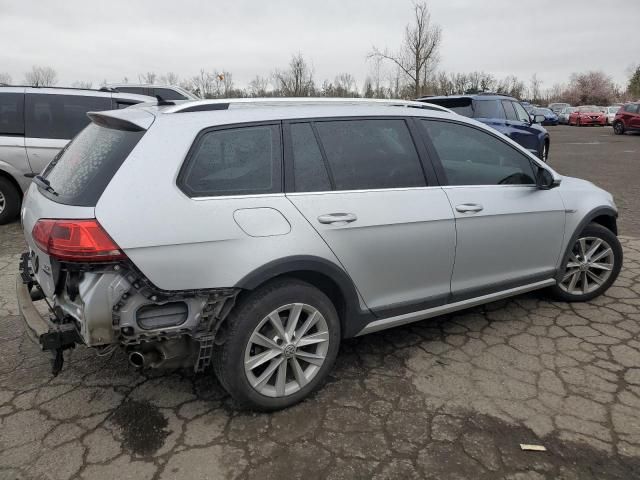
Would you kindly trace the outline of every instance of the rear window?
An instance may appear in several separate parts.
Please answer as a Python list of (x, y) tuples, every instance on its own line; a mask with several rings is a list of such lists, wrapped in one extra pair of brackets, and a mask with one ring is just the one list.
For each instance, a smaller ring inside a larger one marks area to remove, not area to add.
[(57, 202), (71, 205), (84, 206), (95, 206), (99, 198), (119, 168), (144, 134), (144, 131), (136, 132), (119, 130), (96, 125), (92, 123), (83, 130), (60, 153), (48, 166), (43, 174), (55, 193), (40, 188), (41, 192), (49, 198)]

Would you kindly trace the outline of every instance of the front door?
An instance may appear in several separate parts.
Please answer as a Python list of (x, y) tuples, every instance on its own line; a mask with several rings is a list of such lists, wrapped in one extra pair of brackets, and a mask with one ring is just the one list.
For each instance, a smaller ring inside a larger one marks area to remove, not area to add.
[(457, 237), (455, 264), (451, 280), (452, 302), (553, 278), (560, 253), (564, 232), (565, 211), (560, 195), (556, 190), (541, 190), (535, 187), (535, 162), (496, 135), (479, 128), (447, 121), (423, 120), (422, 124), (441, 164), (447, 185), (444, 189), (455, 213)]
[(411, 133), (405, 120), (397, 117), (338, 120), (321, 120), (313, 122), (291, 123), (286, 131), (290, 139), (292, 190), (287, 196), (306, 218), (333, 251), (355, 284), (368, 307), (379, 316), (392, 316), (445, 303), (450, 293), (449, 284), (455, 249), (455, 228), (452, 211), (446, 195), (440, 187), (428, 185)]

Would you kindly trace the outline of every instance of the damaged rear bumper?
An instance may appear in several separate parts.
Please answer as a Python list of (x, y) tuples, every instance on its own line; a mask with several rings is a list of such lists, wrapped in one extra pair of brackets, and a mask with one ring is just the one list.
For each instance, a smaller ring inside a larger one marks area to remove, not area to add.
[[(50, 350), (55, 351), (63, 349), (71, 348), (77, 343), (83, 343), (75, 327), (72, 323), (64, 324), (57, 324), (41, 314), (36, 307), (32, 298), (31, 293), (32, 288), (37, 284), (35, 278), (30, 274), (28, 264), (28, 256), (24, 253), (20, 265), (20, 275), (17, 276), (16, 285), (16, 293), (19, 312), (24, 322), (26, 334), (43, 350)], [(50, 315), (55, 317), (54, 313), (50, 311)]]

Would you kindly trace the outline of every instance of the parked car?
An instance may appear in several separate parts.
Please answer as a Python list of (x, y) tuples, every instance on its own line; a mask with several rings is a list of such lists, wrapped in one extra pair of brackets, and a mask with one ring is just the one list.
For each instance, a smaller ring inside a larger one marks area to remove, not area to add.
[(606, 123), (606, 116), (598, 107), (590, 105), (592, 106), (579, 106), (569, 117), (569, 125), (581, 126), (590, 125), (597, 125), (604, 126)]
[(488, 125), (506, 135), (543, 160), (547, 160), (550, 148), (550, 138), (546, 129), (539, 125), (545, 118), (541, 115), (537, 117), (529, 115), (517, 99), (507, 96), (491, 94), (476, 94), (470, 95), (424, 97), (417, 100), (444, 106), (462, 115), (473, 118)]
[(640, 131), (640, 101), (638, 102), (633, 102), (625, 104), (621, 107), (616, 114), (612, 123), (615, 134), (621, 135), (628, 131)]
[(553, 111), (554, 113), (559, 114), (562, 110), (572, 106), (568, 103), (550, 103), (547, 108)]
[(178, 86), (170, 85), (138, 84), (127, 84), (108, 84), (105, 88), (124, 93), (132, 93), (154, 97), (159, 96), (164, 100), (170, 101), (179, 100), (199, 100), (199, 97), (188, 91)]
[(560, 113), (558, 116), (558, 120), (559, 124), (568, 125), (569, 123), (569, 118), (570, 114), (577, 110), (576, 107), (565, 107)]
[[(616, 235), (616, 209), (611, 195), (588, 182), (559, 175), (530, 152), (488, 126), (463, 116), (425, 108), (401, 108), (403, 104), (322, 104), (270, 101), (267, 109), (259, 102), (229, 100), (150, 106), (89, 114), (92, 121), (28, 190), (21, 220), (29, 251), (23, 255), (17, 289), (18, 305), (27, 327), (45, 349), (55, 350), (58, 368), (65, 350), (79, 343), (105, 351), (121, 346), (137, 367), (187, 366), (203, 372), (211, 363), (222, 385), (240, 405), (259, 410), (274, 410), (296, 404), (320, 386), (331, 369), (343, 339), (437, 316), (547, 286), (562, 301), (587, 301), (605, 292), (619, 274), (623, 253)], [(33, 302), (42, 293), (53, 308), (47, 316), (38, 313)]]
[(86, 112), (96, 110), (106, 110), (124, 108), (140, 102), (156, 100), (149, 97), (131, 94), (124, 94), (83, 89), (10, 86), (12, 87), (0, 87), (0, 225), (17, 218), (23, 194), (29, 186), (32, 177), (40, 173), (65, 144), (89, 123)]
[(616, 114), (620, 108), (620, 106), (607, 106), (609, 107), (605, 107), (604, 114), (605, 112), (606, 120), (606, 125), (612, 125)]
[(548, 108), (537, 107), (533, 109), (533, 115), (541, 115), (545, 118), (541, 123), (541, 125), (546, 126), (550, 125), (553, 126), (558, 125), (559, 119), (558, 115)]

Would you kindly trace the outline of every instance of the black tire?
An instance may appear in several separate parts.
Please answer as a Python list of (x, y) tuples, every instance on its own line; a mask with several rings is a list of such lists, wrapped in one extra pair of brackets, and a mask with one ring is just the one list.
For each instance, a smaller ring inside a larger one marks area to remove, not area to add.
[[(308, 283), (294, 279), (283, 278), (275, 280), (259, 288), (240, 300), (226, 320), (226, 330), (224, 334), (225, 342), (214, 349), (213, 358), (214, 371), (224, 389), (230, 394), (240, 407), (258, 411), (273, 411), (285, 408), (297, 403), (322, 386), (338, 355), (341, 337), (340, 321), (335, 308), (330, 299), (322, 292)], [(279, 397), (272, 397), (261, 394), (250, 385), (244, 366), (245, 352), (248, 343), (254, 331), (265, 317), (278, 308), (293, 303), (303, 303), (311, 306), (319, 311), (326, 321), (329, 333), (329, 345), (324, 362), (313, 378), (306, 385), (290, 395)]]
[(573, 294), (568, 292), (560, 287), (560, 283), (565, 275), (567, 262), (569, 261), (569, 256), (577, 242), (573, 242), (569, 247), (563, 258), (563, 264), (557, 279), (558, 283), (549, 289), (549, 293), (556, 299), (567, 302), (585, 302), (597, 297), (604, 293), (616, 280), (621, 269), (623, 261), (623, 252), (621, 244), (615, 234), (601, 225), (594, 223), (589, 223), (579, 235), (578, 238), (593, 237), (601, 239), (608, 243), (612, 250), (614, 259), (611, 273), (607, 280), (595, 290), (584, 294)]
[(613, 124), (613, 126), (614, 134), (619, 135), (623, 135), (625, 132), (624, 124), (620, 121), (615, 121)]
[(0, 204), (1, 211), (0, 212), (0, 226), (9, 223), (17, 217), (20, 210), (21, 202), (21, 197), (20, 193), (10, 180), (4, 177), (0, 177), (0, 192), (1, 194), (0, 199), (3, 201), (4, 205)]
[(542, 151), (540, 151), (538, 155), (541, 160), (546, 163), (548, 161), (549, 149), (550, 145), (548, 140), (545, 140), (542, 147)]

